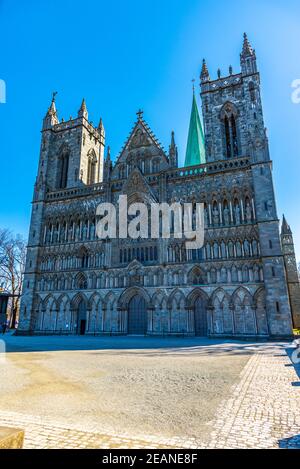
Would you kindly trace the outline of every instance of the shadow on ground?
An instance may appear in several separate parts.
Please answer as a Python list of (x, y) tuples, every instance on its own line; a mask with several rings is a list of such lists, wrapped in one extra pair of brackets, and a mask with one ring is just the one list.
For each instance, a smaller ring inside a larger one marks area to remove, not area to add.
[[(260, 349), (272, 351), (275, 345), (271, 342), (262, 341), (260, 342), (253, 341), (245, 342), (246, 341), (213, 339), (194, 337), (183, 338), (177, 337), (150, 337), (132, 336), (106, 337), (100, 336), (96, 337), (82, 336), (16, 336), (9, 334), (0, 337), (5, 342), (6, 352), (18, 352), (16, 353), (29, 352), (60, 351), (93, 351), (94, 354), (100, 354), (108, 350), (115, 354), (127, 352), (128, 354), (135, 353), (137, 350), (144, 351), (150, 356), (153, 350), (162, 350), (162, 354), (168, 354), (185, 355), (190, 353), (210, 355), (220, 355), (225, 353), (247, 355), (254, 353), (259, 353)], [(288, 345), (286, 341), (280, 343), (276, 343), (276, 347), (280, 346), (284, 355)]]

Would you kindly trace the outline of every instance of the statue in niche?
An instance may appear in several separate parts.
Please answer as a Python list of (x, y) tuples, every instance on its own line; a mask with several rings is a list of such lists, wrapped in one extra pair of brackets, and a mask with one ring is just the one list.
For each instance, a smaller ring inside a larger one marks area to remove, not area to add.
[(80, 226), (81, 225), (77, 224), (75, 232), (75, 238), (77, 241), (80, 237)]
[(241, 222), (241, 213), (239, 205), (237, 204), (235, 207), (235, 218), (236, 224), (240, 224)]
[(249, 257), (250, 255), (250, 246), (248, 240), (245, 240), (244, 243), (244, 250), (245, 256)]
[(91, 239), (94, 239), (95, 235), (95, 225), (93, 222), (90, 227), (90, 235)]
[(224, 223), (225, 225), (229, 225), (230, 223), (230, 212), (228, 207), (226, 206), (225, 206), (223, 214), (224, 218)]
[(65, 226), (63, 225), (61, 229), (60, 237), (60, 241), (63, 242), (64, 242), (65, 238)]
[(207, 206), (204, 210), (204, 215), (205, 227), (208, 227), (209, 225), (209, 219)]
[(213, 223), (214, 225), (218, 225), (219, 223), (219, 212), (217, 206), (215, 205), (213, 209)]
[(246, 211), (246, 220), (249, 222), (253, 221), (252, 220), (252, 212), (249, 202), (246, 206), (245, 213)]
[(135, 148), (149, 145), (149, 142), (147, 136), (143, 133), (141, 129), (138, 129), (132, 139), (131, 144), (131, 148)]
[(180, 262), (180, 248), (177, 244), (175, 247), (175, 262)]
[(84, 224), (83, 229), (83, 239), (86, 239), (87, 237), (87, 226), (88, 225)]

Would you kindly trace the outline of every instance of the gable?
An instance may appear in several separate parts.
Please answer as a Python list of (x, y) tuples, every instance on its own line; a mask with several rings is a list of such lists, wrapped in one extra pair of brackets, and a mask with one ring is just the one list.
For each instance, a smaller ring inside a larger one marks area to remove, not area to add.
[(131, 173), (128, 178), (123, 187), (122, 194), (127, 195), (128, 199), (128, 205), (136, 202), (151, 203), (155, 203), (156, 199), (149, 185), (139, 170), (140, 169), (135, 168)]
[[(143, 174), (157, 173), (158, 171), (169, 168), (169, 160), (163, 148), (160, 143), (156, 138), (154, 134), (143, 119), (139, 118), (131, 132), (117, 160), (112, 173), (112, 178), (121, 178), (128, 177), (129, 173), (135, 168), (139, 168)], [(126, 167), (126, 171), (122, 171), (122, 167)]]

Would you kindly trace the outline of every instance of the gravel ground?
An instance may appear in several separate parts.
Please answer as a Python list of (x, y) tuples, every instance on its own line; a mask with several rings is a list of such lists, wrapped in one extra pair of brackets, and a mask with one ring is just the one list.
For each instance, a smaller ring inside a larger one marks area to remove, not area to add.
[[(172, 340), (164, 339), (163, 346), (157, 341), (115, 338), (104, 339), (94, 338), (87, 342), (82, 339), (62, 338), (27, 338), (9, 337), (7, 341), (10, 353), (6, 354), (6, 362), (1, 364), (0, 401), (0, 410), (17, 412), (51, 418), (66, 423), (79, 423), (88, 431), (96, 426), (99, 432), (110, 431), (134, 435), (145, 434), (169, 437), (194, 437), (204, 439), (212, 431), (211, 422), (216, 416), (217, 407), (223, 399), (227, 399), (232, 385), (238, 381), (241, 372), (257, 345), (241, 344), (231, 344), (227, 342), (210, 343), (199, 339)], [(64, 340), (69, 350), (62, 351)], [(124, 349), (117, 349), (122, 343)]]

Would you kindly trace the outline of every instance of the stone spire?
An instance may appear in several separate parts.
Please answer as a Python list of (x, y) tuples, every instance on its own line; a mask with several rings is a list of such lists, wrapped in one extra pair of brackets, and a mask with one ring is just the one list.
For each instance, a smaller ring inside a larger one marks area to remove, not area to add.
[(112, 164), (111, 157), (110, 146), (107, 147), (107, 152), (106, 157), (104, 163), (104, 172), (103, 176), (106, 181), (110, 179), (112, 168), (113, 165)]
[(78, 117), (84, 117), (87, 121), (88, 119), (88, 113), (86, 105), (85, 99), (83, 98), (80, 109), (79, 109), (78, 113)]
[(171, 143), (169, 147), (169, 160), (172, 167), (177, 167), (178, 165), (178, 150), (175, 141), (175, 135), (174, 131), (172, 131), (171, 136)]
[(58, 119), (56, 107), (55, 103), (55, 99), (57, 92), (53, 92), (52, 95), (52, 100), (47, 112), (44, 118), (43, 123), (43, 130), (44, 130), (53, 126), (59, 123), (59, 119)]
[(205, 82), (210, 81), (210, 77), (209, 73), (205, 59), (203, 59), (202, 68), (201, 72), (200, 77), (202, 83)]
[(243, 74), (246, 75), (252, 74), (257, 72), (256, 54), (249, 41), (248, 37), (246, 33), (244, 33), (243, 49), (240, 55), (240, 59), (242, 71)]
[(292, 232), (290, 227), (286, 219), (284, 214), (283, 217), (281, 230), (281, 234), (284, 235), (292, 235)]
[(108, 146), (107, 149), (106, 161), (111, 161), (111, 157), (110, 146)]
[(198, 165), (206, 163), (205, 152), (205, 141), (202, 126), (200, 119), (196, 99), (195, 94), (193, 91), (192, 107), (189, 130), (187, 145), (185, 163), (185, 167), (195, 166)]
[(101, 117), (98, 125), (98, 131), (101, 137), (104, 138), (105, 138), (105, 131), (102, 119)]
[(248, 37), (246, 33), (244, 33), (244, 37), (243, 48), (241, 55), (243, 57), (247, 57), (252, 56), (256, 53), (255, 52), (252, 47), (249, 41)]

